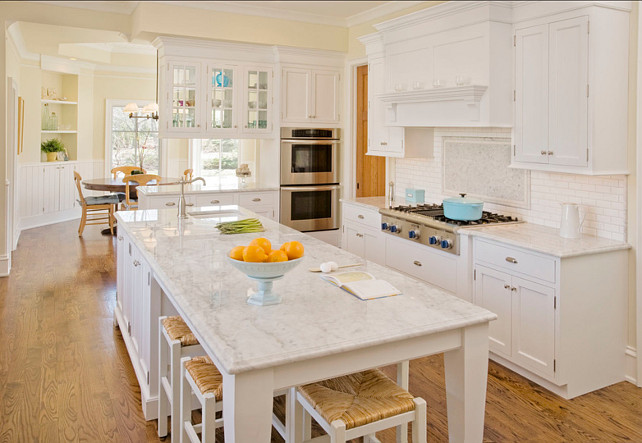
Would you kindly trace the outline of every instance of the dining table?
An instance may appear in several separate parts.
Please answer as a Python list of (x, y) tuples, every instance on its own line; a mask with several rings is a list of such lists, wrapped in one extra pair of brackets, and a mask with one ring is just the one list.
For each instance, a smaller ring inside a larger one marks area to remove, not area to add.
[[(86, 190), (101, 191), (113, 193), (125, 193), (126, 189), (127, 183), (123, 182), (123, 177), (120, 176), (115, 178), (111, 177), (96, 178), (90, 179), (83, 179), (82, 184)], [(160, 182), (156, 183), (156, 179), (145, 185), (164, 185), (177, 184), (180, 179), (173, 177), (161, 177)], [(134, 181), (130, 181), (129, 184), (130, 192), (130, 199), (137, 199), (136, 189), (140, 184)], [(111, 230), (108, 227), (100, 232), (104, 235), (112, 235)], [(117, 233), (116, 227), (114, 224), (114, 235)], [(118, 205), (116, 205), (116, 212), (118, 209)]]

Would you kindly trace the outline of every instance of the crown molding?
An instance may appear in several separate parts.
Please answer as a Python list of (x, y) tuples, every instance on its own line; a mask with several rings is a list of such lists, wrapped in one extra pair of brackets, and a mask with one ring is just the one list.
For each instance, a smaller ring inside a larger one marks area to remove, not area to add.
[(407, 9), (420, 4), (425, 3), (425, 1), (391, 1), (381, 5), (377, 6), (369, 10), (350, 16), (346, 20), (346, 25), (349, 27), (355, 26), (370, 21), (375, 20), (390, 14)]
[(13, 23), (8, 29), (10, 40), (13, 44), (20, 59), (38, 62), (40, 61), (40, 57), (38, 54), (34, 53), (28, 51), (23, 37), (21, 32), (19, 23)]

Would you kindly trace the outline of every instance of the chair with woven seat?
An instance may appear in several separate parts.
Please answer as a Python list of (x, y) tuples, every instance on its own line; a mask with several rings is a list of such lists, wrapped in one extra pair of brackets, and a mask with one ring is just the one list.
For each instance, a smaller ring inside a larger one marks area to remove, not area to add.
[(118, 204), (118, 196), (114, 194), (99, 196), (84, 197), (81, 185), (82, 177), (78, 172), (74, 171), (74, 179), (77, 189), (79, 197), (79, 202), (82, 209), (82, 214), (78, 234), (81, 238), (86, 225), (108, 224), (113, 236), (114, 209), (114, 205)]
[(204, 350), (188, 326), (180, 316), (167, 317), (163, 316), (159, 318), (159, 369), (158, 434), (160, 438), (167, 435), (168, 415), (171, 415), (171, 431), (177, 442), (179, 434), (176, 430), (181, 428), (180, 423), (180, 379), (181, 375), (180, 362), (183, 357), (202, 355)]
[(122, 208), (128, 210), (138, 209), (138, 198), (135, 199), (131, 199), (130, 194), (130, 182), (135, 182), (141, 185), (148, 185), (150, 181), (155, 181), (157, 185), (160, 182), (161, 178), (159, 175), (151, 174), (138, 174), (134, 175), (128, 175), (122, 178), (123, 183), (126, 183), (125, 195), (125, 199)]
[[(378, 369), (373, 369), (291, 389), (291, 395), (296, 395), (295, 416), (300, 417), (310, 414), (329, 435), (331, 443), (342, 442), (359, 437), (371, 435), (378, 431), (412, 422), (412, 443), (426, 442), (426, 403), (422, 398), (413, 396), (407, 391), (396, 384)], [(296, 420), (294, 433), (296, 443), (309, 437), (309, 430), (305, 429), (307, 420)]]
[(190, 169), (186, 169), (183, 173), (183, 179), (185, 179), (187, 181), (191, 181), (193, 177), (193, 169), (189, 168)]
[(114, 179), (116, 179), (121, 172), (124, 176), (132, 175), (132, 171), (142, 171), (143, 174), (146, 174), (148, 172), (143, 168), (142, 168), (135, 166), (118, 166), (120, 167), (115, 167), (111, 169), (111, 172)]

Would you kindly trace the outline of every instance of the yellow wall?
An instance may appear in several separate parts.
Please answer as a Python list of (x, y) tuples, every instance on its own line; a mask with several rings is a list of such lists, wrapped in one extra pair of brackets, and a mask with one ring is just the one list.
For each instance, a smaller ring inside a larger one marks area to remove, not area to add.
[(40, 102), (41, 94), (40, 87), (42, 80), (42, 72), (38, 66), (31, 66), (23, 65), (20, 70), (20, 93), (25, 102), (24, 145), (23, 153), (19, 157), (19, 163), (33, 162), (37, 162), (41, 160), (40, 147), (41, 139), (40, 135), (41, 115), (41, 106)]

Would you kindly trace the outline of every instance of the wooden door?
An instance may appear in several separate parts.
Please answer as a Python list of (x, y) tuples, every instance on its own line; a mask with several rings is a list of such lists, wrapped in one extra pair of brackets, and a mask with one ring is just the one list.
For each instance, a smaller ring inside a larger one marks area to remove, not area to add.
[(586, 166), (588, 162), (588, 85), (588, 18), (584, 16), (572, 19), (551, 23), (549, 29), (549, 88), (548, 92), (549, 110), (549, 163), (559, 165)]
[(381, 196), (385, 195), (385, 158), (376, 156), (367, 156), (368, 145), (368, 65), (357, 67), (357, 106), (356, 169), (356, 197), (362, 197)]
[(541, 25), (517, 30), (515, 36), (515, 66), (516, 70), (515, 99), (515, 160), (524, 162), (539, 163), (548, 163), (548, 74), (548, 25)]

